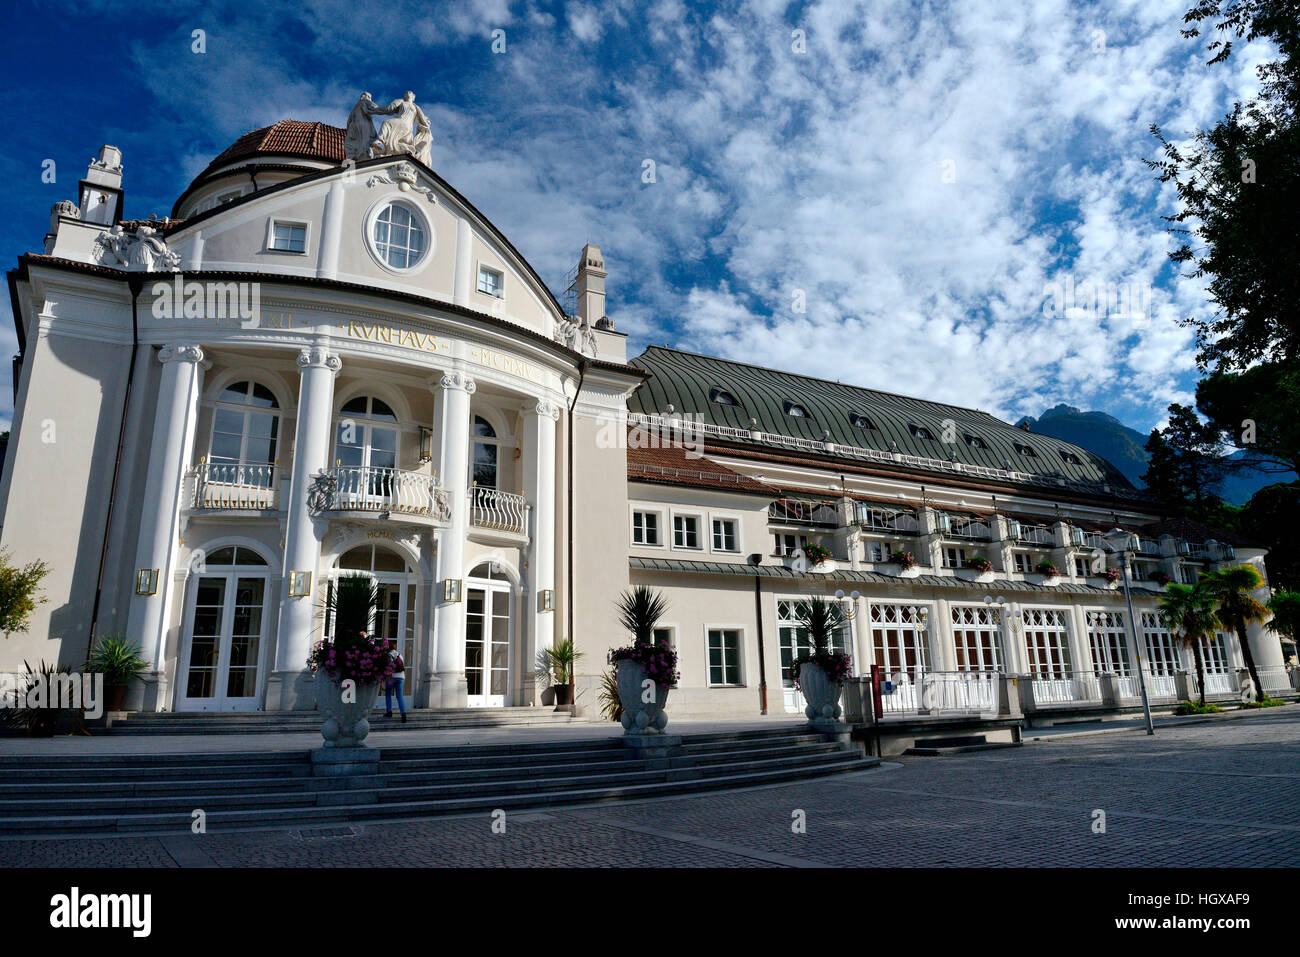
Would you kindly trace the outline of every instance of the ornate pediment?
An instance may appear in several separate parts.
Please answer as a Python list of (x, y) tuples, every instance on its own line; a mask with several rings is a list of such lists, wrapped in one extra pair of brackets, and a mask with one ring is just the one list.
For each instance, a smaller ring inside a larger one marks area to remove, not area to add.
[(97, 236), (94, 251), (96, 261), (102, 265), (134, 271), (178, 271), (181, 267), (181, 256), (170, 249), (160, 233), (149, 225), (141, 224), (129, 229), (119, 223)]

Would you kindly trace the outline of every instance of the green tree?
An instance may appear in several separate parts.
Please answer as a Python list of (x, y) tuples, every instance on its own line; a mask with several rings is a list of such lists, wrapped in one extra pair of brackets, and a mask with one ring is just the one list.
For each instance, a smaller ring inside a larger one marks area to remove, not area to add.
[(1293, 642), (1300, 641), (1300, 592), (1285, 590), (1275, 591), (1267, 603), (1267, 607), (1273, 618), (1266, 624), (1270, 631)]
[(25, 632), (28, 628), (30, 615), (37, 605), (44, 603), (49, 599), (39, 593), (41, 581), (49, 574), (50, 568), (43, 560), (35, 560), (19, 568), (12, 564), (8, 550), (0, 550), (0, 629), (6, 637), (15, 632)]
[(1241, 372), (1216, 372), (1198, 383), (1196, 391), (1198, 411), (1235, 446), (1252, 454), (1235, 460), (1264, 471), (1300, 473), (1300, 376), (1300, 362), (1264, 362)]
[(1174, 509), (1198, 519), (1218, 524), (1231, 520), (1231, 511), (1216, 491), (1226, 471), (1221, 432), (1212, 425), (1200, 420), (1192, 408), (1174, 403), (1169, 408), (1170, 418), (1165, 430), (1153, 430), (1146, 445), (1150, 460), (1143, 480), (1154, 495)]
[(1167, 585), (1165, 594), (1159, 601), (1159, 613), (1164, 624), (1174, 636), (1176, 642), (1190, 647), (1194, 656), (1200, 705), (1205, 705), (1205, 684), (1202, 648), (1202, 639), (1223, 626), (1216, 614), (1216, 600), (1209, 590), (1199, 582), (1195, 586), (1173, 583)]
[(1214, 65), (1230, 57), (1234, 39), (1265, 39), (1275, 44), (1281, 56), (1258, 66), (1261, 96), (1246, 104), (1239, 103), (1211, 129), (1195, 131), (1185, 145), (1168, 139), (1157, 124), (1150, 128), (1160, 144), (1160, 158), (1145, 161), (1161, 182), (1174, 185), (1179, 209), (1164, 218), (1177, 243), (1170, 260), (1189, 269), (1189, 275), (1204, 280), (1215, 311), (1211, 319), (1189, 317), (1184, 321), (1197, 330), (1198, 362), (1204, 369), (1243, 369), (1260, 360), (1300, 358), (1300, 238), (1294, 226), (1295, 210), (1300, 207), (1300, 126), (1297, 122), (1298, 64), (1296, 54), (1300, 47), (1300, 4), (1295, 0), (1200, 0), (1186, 15), (1184, 35), (1193, 38), (1212, 26), (1214, 39), (1207, 45)]
[(1216, 612), (1220, 620), (1235, 631), (1250, 676), (1254, 682), (1257, 694), (1263, 697), (1264, 691), (1247, 637), (1247, 623), (1262, 622), (1268, 617), (1268, 609), (1252, 594), (1263, 585), (1263, 579), (1255, 568), (1247, 563), (1210, 572), (1203, 576), (1200, 582), (1212, 597), (1216, 606)]
[(1270, 548), (1265, 558), (1270, 582), (1276, 587), (1300, 591), (1300, 536), (1295, 535), (1293, 530), (1300, 527), (1300, 483), (1280, 483), (1258, 490), (1240, 511), (1236, 531), (1247, 539)]

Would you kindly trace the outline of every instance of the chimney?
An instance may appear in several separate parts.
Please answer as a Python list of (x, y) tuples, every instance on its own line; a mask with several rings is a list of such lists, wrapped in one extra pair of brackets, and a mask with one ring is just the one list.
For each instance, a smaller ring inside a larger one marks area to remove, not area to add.
[(603, 254), (598, 246), (588, 243), (583, 248), (579, 265), (572, 287), (577, 295), (577, 311), (582, 325), (594, 327), (605, 317), (605, 281), (607, 274), (604, 268)]
[(79, 204), (82, 221), (108, 226), (120, 221), (123, 203), (121, 151), (116, 147), (107, 144), (101, 147), (98, 157), (89, 164), (85, 178), (80, 181)]

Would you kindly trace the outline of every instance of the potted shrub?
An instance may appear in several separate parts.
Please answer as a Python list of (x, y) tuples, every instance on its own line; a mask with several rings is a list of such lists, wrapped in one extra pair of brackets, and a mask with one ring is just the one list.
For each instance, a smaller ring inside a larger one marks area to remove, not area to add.
[(841, 716), (842, 709), (839, 703), (844, 681), (849, 675), (851, 659), (847, 653), (831, 650), (834, 633), (846, 623), (846, 616), (840, 605), (816, 597), (797, 604), (794, 612), (796, 623), (806, 630), (813, 649), (811, 653), (803, 653), (791, 663), (791, 675), (806, 701), (805, 714), (813, 722), (833, 722)]
[(324, 717), (322, 732), (326, 747), (359, 747), (369, 732), (367, 715), (374, 705), (379, 688), (393, 669), (385, 640), (367, 634), (370, 624), (381, 607), (382, 599), (378, 583), (365, 575), (343, 576), (335, 583), (325, 603), (324, 613), (333, 621), (332, 636), (324, 639), (313, 648), (307, 663), (313, 674), (323, 673), (317, 684), (317, 704)]
[(107, 635), (98, 638), (86, 662), (85, 669), (90, 675), (103, 674), (106, 711), (121, 711), (130, 681), (149, 666), (139, 653), (138, 647), (124, 636)]
[(650, 734), (662, 732), (668, 722), (665, 709), (668, 693), (678, 680), (676, 652), (665, 642), (655, 642), (653, 629), (668, 607), (663, 596), (642, 585), (624, 592), (617, 604), (620, 622), (634, 638), (633, 645), (612, 649), (607, 661), (615, 666), (618, 697), (622, 710), (620, 720), (627, 734)]
[(916, 566), (916, 558), (914, 553), (909, 551), (892, 552), (892, 559), (899, 567), (901, 571), (907, 571)]
[(1154, 571), (1149, 576), (1150, 580), (1162, 588), (1167, 586), (1172, 580), (1171, 576), (1163, 571)]
[(583, 653), (577, 651), (572, 638), (564, 638), (556, 641), (552, 647), (544, 649), (541, 654), (548, 678), (554, 682), (552, 689), (554, 693), (556, 706), (563, 707), (572, 705), (574, 700), (574, 666), (577, 660), (583, 657)]
[(1040, 574), (1044, 575), (1047, 579), (1059, 578), (1059, 570), (1055, 564), (1048, 560), (1039, 561), (1035, 566), (1035, 571)]
[(810, 566), (816, 567), (825, 563), (830, 560), (832, 556), (830, 550), (821, 544), (812, 543), (805, 546), (803, 550), (805, 556)]
[(968, 566), (980, 574), (983, 574), (991, 571), (993, 566), (991, 560), (985, 556), (981, 555), (975, 555), (968, 560)]
[[(42, 661), (35, 668), (24, 660), (26, 671), (24, 684), (15, 688), (13, 692), (12, 707), (7, 696), (3, 710), (3, 725), (19, 733), (25, 732), (33, 737), (50, 737), (54, 735), (62, 717), (72, 714), (70, 709), (59, 707), (58, 702), (45, 697), (32, 698), (32, 693), (37, 690), (38, 684), (43, 685), (43, 695), (51, 695), (55, 686), (54, 675), (71, 673), (70, 666), (58, 666)], [(28, 706), (32, 700), (44, 700), (44, 705), (35, 707)]]
[(1121, 577), (1121, 573), (1118, 569), (1110, 568), (1106, 568), (1101, 573), (1102, 579), (1110, 586), (1116, 586), (1120, 581)]

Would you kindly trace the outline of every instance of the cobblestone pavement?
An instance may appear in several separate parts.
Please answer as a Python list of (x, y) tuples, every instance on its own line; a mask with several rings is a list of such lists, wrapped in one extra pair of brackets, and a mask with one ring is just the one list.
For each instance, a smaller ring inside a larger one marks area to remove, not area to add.
[[(532, 866), (1029, 866), (1300, 866), (1300, 713), (1285, 713), (1261, 713), (1247, 719), (1161, 729), (1155, 738), (1129, 732), (1031, 744), (1020, 748), (938, 758), (901, 758), (873, 771), (763, 788), (639, 802), (507, 814), (504, 833), (494, 833), (490, 815), (345, 828), (94, 839), (0, 840), (0, 864), (7, 866)], [(1105, 833), (1094, 833), (1095, 811), (1105, 811)], [(800, 834), (792, 827), (798, 817), (807, 824)]]

